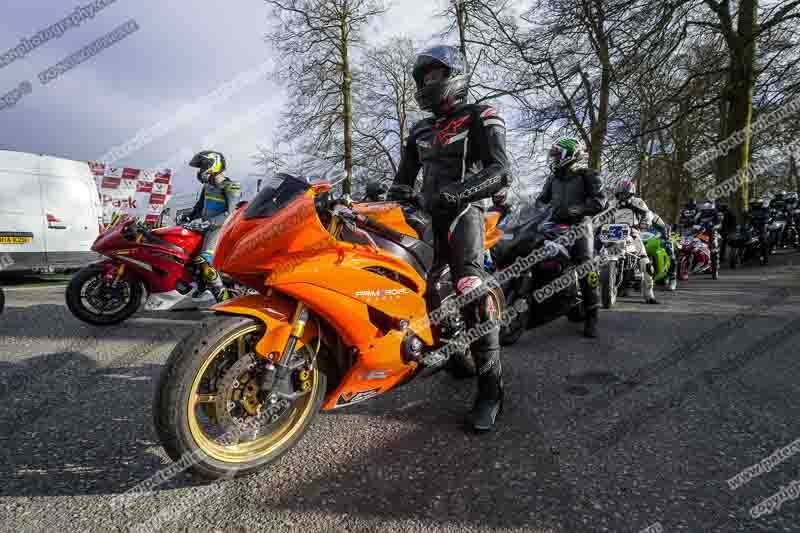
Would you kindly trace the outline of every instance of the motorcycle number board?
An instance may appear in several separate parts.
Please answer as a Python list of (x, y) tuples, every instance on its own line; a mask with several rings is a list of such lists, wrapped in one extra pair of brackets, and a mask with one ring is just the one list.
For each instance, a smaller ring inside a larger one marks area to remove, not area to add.
[(610, 224), (603, 226), (600, 236), (603, 241), (614, 242), (626, 240), (628, 238), (630, 231), (629, 225), (625, 224)]

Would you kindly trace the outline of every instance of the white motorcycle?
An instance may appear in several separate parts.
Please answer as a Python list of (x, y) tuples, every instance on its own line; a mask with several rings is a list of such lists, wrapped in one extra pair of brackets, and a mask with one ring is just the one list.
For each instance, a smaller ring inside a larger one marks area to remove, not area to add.
[(609, 309), (615, 305), (617, 296), (620, 292), (625, 293), (627, 285), (630, 281), (641, 283), (642, 277), (640, 266), (640, 257), (636, 250), (634, 229), (628, 224), (607, 224), (601, 227), (598, 236), (600, 244), (601, 269), (600, 278), (601, 300), (604, 308)]

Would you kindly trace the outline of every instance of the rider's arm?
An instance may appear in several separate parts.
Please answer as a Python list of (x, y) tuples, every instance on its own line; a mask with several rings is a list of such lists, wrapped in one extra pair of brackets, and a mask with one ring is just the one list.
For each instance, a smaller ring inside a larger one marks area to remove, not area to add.
[(594, 216), (606, 209), (608, 202), (606, 195), (603, 189), (603, 185), (599, 175), (594, 169), (584, 169), (583, 172), (585, 188), (585, 196), (584, 205), (582, 211), (582, 215), (587, 216)]
[(506, 150), (506, 135), (505, 122), (492, 106), (477, 106), (476, 115), (477, 119), (473, 126), (474, 138), (479, 159), (483, 166), (481, 170), (465, 177), (462, 181), (446, 186), (441, 193), (441, 199), (447, 204), (454, 206), (459, 206), (489, 197), (511, 184), (513, 179), (510, 172), (510, 165)]
[(536, 200), (535, 204), (536, 208), (542, 208), (550, 203), (551, 199), (552, 191), (552, 179), (548, 178), (545, 183), (542, 190)]
[(419, 159), (419, 154), (416, 142), (416, 128), (412, 128), (407, 139), (406, 144), (403, 150), (399, 167), (392, 184), (386, 196), (387, 200), (405, 200), (413, 191), (417, 176), (421, 167), (421, 163)]
[(191, 220), (199, 218), (202, 216), (203, 208), (205, 201), (205, 186), (202, 187), (201, 193), (198, 200), (194, 206), (192, 210), (188, 215), (188, 219)]

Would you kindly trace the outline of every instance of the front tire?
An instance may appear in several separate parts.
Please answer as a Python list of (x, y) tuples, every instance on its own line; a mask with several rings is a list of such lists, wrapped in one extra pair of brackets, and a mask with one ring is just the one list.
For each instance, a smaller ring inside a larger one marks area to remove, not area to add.
[(104, 280), (105, 271), (97, 267), (87, 267), (82, 269), (73, 276), (67, 286), (65, 294), (67, 305), (73, 315), (84, 322), (94, 325), (103, 326), (115, 325), (129, 319), (139, 308), (143, 299), (144, 289), (138, 281), (130, 279), (121, 279), (116, 287), (112, 287), (109, 283)]
[[(253, 355), (255, 343), (266, 333), (263, 324), (249, 317), (224, 317), (214, 316), (202, 324), (196, 331), (176, 345), (162, 372), (154, 400), (154, 423), (159, 440), (167, 453), (175, 462), (184, 457), (193, 457), (192, 471), (205, 478), (214, 479), (243, 476), (262, 469), (278, 459), (299, 441), (315, 418), (323, 402), (327, 386), (326, 376), (316, 365), (310, 372), (311, 385), (308, 393), (285, 406), (275, 405), (275, 409), (282, 408), (280, 416), (273, 414), (268, 428), (258, 427), (253, 439), (242, 442), (235, 431), (227, 430), (222, 437), (210, 434), (201, 427), (204, 417), (213, 422), (227, 416), (244, 418), (251, 416), (241, 409), (257, 396), (243, 400), (245, 393), (237, 396), (218, 398), (220, 385), (214, 373), (209, 376), (208, 372), (217, 370), (226, 376), (239, 373), (231, 369)], [(257, 383), (247, 367), (235, 380), (236, 391), (245, 383), (244, 391), (248, 391), (251, 383)], [(307, 347), (298, 341), (294, 354)], [(238, 414), (228, 413), (227, 409), (239, 409)], [(231, 432), (237, 435), (233, 444), (230, 438)], [(224, 407), (221, 415), (218, 410), (220, 405), (233, 407)], [(274, 408), (265, 400), (263, 405)], [(262, 404), (258, 402), (257, 408), (261, 410)], [(262, 393), (256, 388), (256, 395)], [(265, 428), (270, 430), (262, 435)]]
[(616, 262), (612, 261), (606, 264), (601, 272), (600, 278), (601, 288), (601, 297), (603, 306), (605, 309), (609, 309), (615, 305), (617, 294), (617, 281), (616, 277), (617, 271)]

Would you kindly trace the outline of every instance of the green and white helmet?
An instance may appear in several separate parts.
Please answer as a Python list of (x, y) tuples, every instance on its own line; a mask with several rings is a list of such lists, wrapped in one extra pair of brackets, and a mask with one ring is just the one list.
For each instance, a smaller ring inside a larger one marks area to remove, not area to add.
[(552, 144), (548, 156), (550, 167), (553, 171), (569, 166), (583, 159), (585, 155), (585, 149), (581, 140), (574, 137), (560, 137)]

